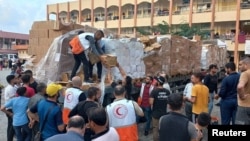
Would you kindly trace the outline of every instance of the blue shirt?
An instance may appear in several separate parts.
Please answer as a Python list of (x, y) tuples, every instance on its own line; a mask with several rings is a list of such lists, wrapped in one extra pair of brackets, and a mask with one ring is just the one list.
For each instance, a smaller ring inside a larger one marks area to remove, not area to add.
[(44, 141), (84, 141), (84, 140), (83, 136), (78, 133), (77, 133), (73, 131), (68, 131), (67, 133), (63, 134), (56, 135), (52, 137), (51, 137)]
[(228, 76), (224, 78), (221, 84), (220, 93), (219, 91), (219, 96), (223, 99), (237, 99), (237, 86), (239, 81), (240, 75), (240, 74), (235, 72), (228, 75)]
[(52, 110), (50, 112), (46, 121), (45, 120), (45, 125), (43, 130), (42, 133), (42, 139), (44, 140), (50, 137), (61, 133), (58, 129), (58, 126), (63, 124), (62, 116), (62, 112), (60, 108), (57, 104), (57, 103), (52, 101), (46, 100), (42, 100), (35, 105), (36, 106), (31, 107), (30, 111), (33, 113), (38, 113), (40, 124), (40, 129), (45, 119), (45, 117), (47, 113), (51, 107), (52, 106), (54, 106)]
[(4, 105), (7, 108), (11, 108), (12, 106), (13, 114), (13, 126), (20, 126), (28, 123), (29, 122), (28, 117), (26, 113), (28, 106), (29, 98), (22, 96), (18, 96), (20, 97), (15, 97), (11, 99)]

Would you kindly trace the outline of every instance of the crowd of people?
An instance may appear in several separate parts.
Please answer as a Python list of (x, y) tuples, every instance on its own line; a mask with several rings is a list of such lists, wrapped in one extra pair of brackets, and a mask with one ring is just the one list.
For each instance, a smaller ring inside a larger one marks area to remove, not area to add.
[(22, 66), (25, 62), (25, 60), (17, 59), (6, 59), (0, 58), (0, 71), (3, 70), (11, 70), (11, 74), (17, 74), (15, 73), (20, 74), (21, 74), (23, 70), (22, 67)]
[[(176, 141), (189, 140), (194, 141), (207, 140), (204, 132), (211, 123), (214, 99), (220, 99), (221, 124), (224, 125), (234, 124), (249, 125), (250, 121), (249, 113), (250, 109), (250, 85), (249, 81), (250, 75), (250, 58), (245, 58), (240, 61), (239, 67), (240, 73), (236, 71), (236, 65), (232, 62), (226, 63), (225, 68), (227, 75), (222, 81), (220, 88), (218, 90), (217, 66), (214, 64), (210, 64), (208, 72), (205, 76), (201, 72), (191, 74), (190, 82), (186, 86), (183, 94), (176, 93), (172, 93), (168, 82), (168, 78), (166, 72), (160, 72), (156, 74), (148, 74), (141, 80), (134, 80), (128, 76), (119, 63), (115, 66), (121, 73), (122, 79), (117, 81), (112, 78), (111, 68), (105, 62), (102, 51), (93, 50), (99, 58), (99, 60), (107, 70), (107, 85), (104, 91), (104, 100), (101, 100), (102, 94), (100, 87), (96, 86), (92, 86), (86, 90), (82, 89), (83, 82), (91, 82), (91, 77), (89, 74), (89, 62), (84, 51), (89, 48), (98, 48), (97, 41), (103, 37), (102, 31), (98, 31), (94, 34), (80, 33), (70, 42), (70, 46), (73, 52), (76, 63), (72, 72), (70, 84), (64, 89), (61, 84), (54, 83), (46, 84), (42, 82), (37, 82), (33, 77), (32, 71), (27, 70), (20, 74), (11, 74), (6, 77), (8, 85), (4, 90), (4, 98), (5, 102), (1, 108), (8, 118), (7, 141), (12, 141), (15, 135), (18, 141), (34, 141), (38, 140), (45, 141), (71, 140), (80, 141), (139, 141), (138, 128), (138, 124), (144, 124), (144, 137), (153, 134), (153, 141)], [(81, 62), (83, 62), (85, 79), (82, 81), (80, 77), (75, 75), (76, 70), (78, 69)], [(60, 106), (58, 99), (63, 96), (63, 101)], [(81, 42), (84, 42), (85, 49), (81, 49)]]

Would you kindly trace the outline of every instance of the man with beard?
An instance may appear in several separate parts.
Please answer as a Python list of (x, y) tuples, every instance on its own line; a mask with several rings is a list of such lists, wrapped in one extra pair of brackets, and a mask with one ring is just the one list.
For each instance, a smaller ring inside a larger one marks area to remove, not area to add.
[(215, 95), (215, 97), (217, 100), (220, 96), (221, 98), (220, 104), (221, 118), (221, 124), (224, 125), (230, 125), (230, 122), (232, 122), (232, 124), (235, 124), (235, 120), (237, 108), (237, 83), (238, 85), (240, 75), (236, 71), (236, 65), (232, 62), (225, 64), (226, 73), (227, 71), (228, 76), (224, 78), (221, 84), (221, 89), (220, 87), (219, 95)]
[(239, 66), (240, 69), (242, 73), (241, 73), (239, 81), (237, 88), (238, 92), (238, 104), (236, 116), (236, 124), (245, 125), (250, 125), (250, 88), (250, 78), (249, 80), (250, 74), (250, 58), (248, 57), (240, 61)]
[(88, 90), (87, 95), (87, 99), (84, 101), (79, 102), (70, 112), (69, 114), (69, 118), (76, 115), (79, 115), (84, 118), (84, 119), (86, 123), (86, 128), (84, 136), (84, 141), (91, 141), (91, 136), (95, 134), (94, 133), (91, 129), (90, 130), (88, 117), (89, 109), (91, 109), (93, 107), (100, 107), (100, 104), (98, 103), (99, 99), (101, 96), (101, 90), (99, 88), (95, 87), (90, 87)]
[(154, 141), (158, 141), (159, 139), (159, 121), (160, 117), (166, 114), (167, 112), (167, 101), (169, 94), (170, 96), (170, 91), (162, 87), (165, 82), (165, 78), (161, 76), (159, 76), (155, 79), (157, 80), (156, 87), (151, 93), (150, 96), (149, 102), (151, 106), (152, 110), (153, 128), (153, 139)]
[(209, 67), (209, 74), (206, 75), (204, 79), (204, 84), (208, 87), (209, 91), (209, 98), (210, 96), (208, 109), (210, 116), (213, 108), (214, 97), (214, 94), (217, 94), (218, 86), (218, 82), (217, 69), (217, 65), (213, 64), (212, 63)]
[(144, 131), (144, 135), (147, 136), (150, 128), (152, 116), (151, 113), (152, 113), (151, 108), (151, 106), (149, 102), (150, 95), (152, 91), (154, 88), (153, 84), (152, 86), (153, 77), (151, 76), (147, 76), (145, 82), (146, 83), (142, 83), (140, 92), (140, 96), (139, 99), (141, 99), (140, 105), (144, 113), (145, 117), (147, 120)]

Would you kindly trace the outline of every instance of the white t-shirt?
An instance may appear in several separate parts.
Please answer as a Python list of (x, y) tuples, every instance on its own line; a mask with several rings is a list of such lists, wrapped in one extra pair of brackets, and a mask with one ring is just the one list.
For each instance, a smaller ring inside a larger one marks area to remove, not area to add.
[(110, 127), (108, 131), (105, 133), (103, 134), (102, 132), (99, 136), (98, 134), (94, 136), (96, 137), (91, 140), (93, 141), (119, 141), (119, 139), (120, 141), (119, 136), (116, 130), (112, 127)]
[(16, 90), (18, 90), (14, 87), (15, 86), (9, 85), (4, 89), (4, 93), (5, 103), (6, 103), (12, 98), (16, 95)]
[(164, 83), (163, 85), (163, 89), (164, 88), (170, 91), (170, 93), (172, 93), (171, 89), (168, 83)]
[(189, 97), (187, 98), (191, 98), (192, 93), (192, 89), (193, 85), (190, 81), (190, 83), (186, 84), (185, 88), (183, 92), (184, 96)]

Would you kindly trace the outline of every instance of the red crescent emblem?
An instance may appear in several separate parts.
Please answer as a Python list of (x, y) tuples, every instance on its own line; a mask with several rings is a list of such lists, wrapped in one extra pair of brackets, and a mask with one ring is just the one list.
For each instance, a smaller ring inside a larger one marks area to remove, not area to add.
[(122, 107), (118, 107), (116, 110), (116, 114), (120, 116), (123, 115), (119, 113), (119, 109)]
[(122, 104), (119, 104), (114, 107), (113, 112), (114, 116), (120, 119), (122, 119), (126, 117), (128, 113), (128, 110), (126, 106)]
[(70, 92), (66, 94), (66, 102), (68, 103), (72, 102), (73, 98), (73, 94), (74, 93)]

